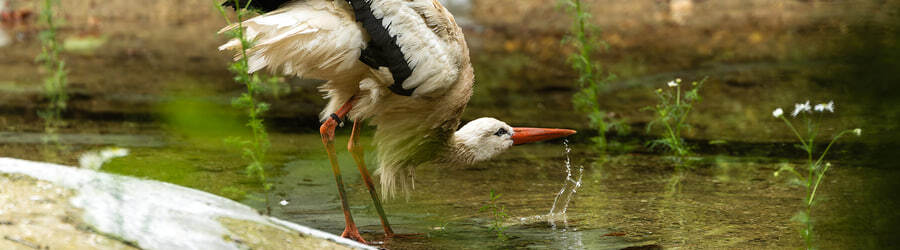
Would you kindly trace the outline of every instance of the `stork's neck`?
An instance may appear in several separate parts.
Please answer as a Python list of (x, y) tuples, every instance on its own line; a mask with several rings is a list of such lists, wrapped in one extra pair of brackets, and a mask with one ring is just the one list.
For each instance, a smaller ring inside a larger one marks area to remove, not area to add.
[(442, 154), (443, 162), (456, 165), (468, 165), (473, 164), (479, 161), (480, 157), (480, 153), (476, 146), (474, 147), (465, 143), (465, 138), (454, 133), (448, 141), (449, 145), (447, 146), (448, 152)]

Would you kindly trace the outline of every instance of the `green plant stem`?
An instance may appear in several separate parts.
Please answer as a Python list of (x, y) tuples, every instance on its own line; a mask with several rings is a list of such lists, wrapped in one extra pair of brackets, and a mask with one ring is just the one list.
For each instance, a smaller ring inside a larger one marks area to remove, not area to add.
[[(818, 187), (825, 175), (830, 166), (827, 163), (824, 168), (817, 175), (817, 179), (808, 200), (808, 205), (812, 205)], [(841, 137), (847, 133), (851, 130), (844, 130), (832, 139), (815, 164), (815, 166), (819, 166), (833, 144)]]
[(67, 84), (67, 75), (65, 63), (60, 57), (61, 49), (59, 42), (57, 41), (58, 27), (58, 23), (54, 17), (54, 5), (59, 4), (58, 0), (44, 0), (42, 4), (42, 9), (40, 13), (39, 19), (47, 28), (40, 32), (39, 38), (42, 44), (42, 52), (37, 56), (36, 60), (42, 63), (43, 69), (47, 71), (50, 75), (45, 77), (43, 86), (44, 94), (49, 102), (46, 108), (37, 113), (44, 120), (45, 130), (44, 142), (53, 142), (60, 151), (66, 149), (61, 143), (57, 134), (58, 128), (64, 125), (62, 118), (62, 113), (66, 108), (68, 97), (65, 89)]
[(783, 167), (778, 171), (788, 170), (796, 175), (798, 179), (805, 178), (806, 195), (805, 206), (805, 213), (801, 219), (805, 227), (801, 232), (805, 242), (807, 249), (812, 249), (812, 210), (819, 187), (824, 179), (827, 172), (830, 168), (830, 164), (826, 163), (823, 165), (824, 160), (834, 143), (848, 133), (853, 132), (853, 130), (844, 130), (833, 137), (826, 147), (817, 158), (813, 157), (815, 150), (815, 143), (819, 130), (819, 123), (821, 116), (816, 116), (815, 122), (807, 112), (802, 115), (807, 129), (806, 137), (802, 136), (793, 124), (783, 115), (779, 116), (794, 133), (800, 141), (802, 145), (802, 149), (807, 152), (807, 176), (802, 176), (792, 167)]
[(807, 188), (806, 186), (807, 194), (806, 215), (807, 215), (805, 235), (805, 240), (808, 248), (812, 247), (812, 205), (814, 193), (813, 179), (816, 167), (813, 163), (813, 153), (814, 133), (812, 130), (811, 122), (808, 116), (804, 113), (804, 119), (807, 125), (807, 135), (810, 136), (809, 140), (806, 144), (806, 149), (808, 156), (808, 165)]
[(788, 125), (798, 138), (802, 144), (804, 150), (807, 154), (807, 166), (806, 187), (807, 195), (805, 204), (806, 208), (805, 230), (803, 232), (804, 240), (808, 249), (812, 247), (811, 229), (812, 231), (812, 209), (818, 189), (818, 188), (830, 167), (827, 163), (820, 171), (816, 171), (836, 141), (852, 130), (846, 130), (842, 131), (830, 141), (826, 148), (815, 161), (813, 161), (814, 145), (816, 133), (818, 129), (817, 124), (812, 122), (810, 118), (804, 114), (804, 119), (807, 126), (807, 135), (810, 137), (806, 140), (785, 116), (781, 116), (782, 120)]
[(676, 107), (680, 107), (680, 85), (679, 83), (677, 87), (676, 85)]
[(596, 36), (593, 32), (595, 27), (591, 25), (587, 6), (580, 0), (563, 0), (567, 13), (574, 19), (569, 33), (564, 40), (564, 43), (570, 43), (577, 49), (569, 58), (572, 68), (578, 73), (577, 86), (580, 90), (573, 98), (573, 104), (578, 111), (587, 113), (591, 123), (598, 131), (598, 136), (592, 138), (600, 150), (606, 150), (608, 145), (606, 135), (609, 129), (613, 127), (614, 123), (599, 106), (598, 99), (600, 94), (604, 89), (606, 83), (604, 79), (600, 78), (603, 71), (599, 64), (591, 59), (595, 52), (598, 41), (592, 40)]
[(674, 147), (679, 154), (680, 155), (681, 155), (683, 151), (681, 147), (682, 147), (675, 132), (674, 133), (672, 126), (668, 123), (670, 122), (664, 122), (664, 124), (669, 132), (669, 136), (671, 141), (674, 145)]
[(254, 98), (260, 91), (261, 78), (249, 72), (249, 60), (246, 52), (253, 47), (253, 42), (246, 39), (243, 23), (244, 18), (252, 1), (247, 1), (242, 7), (238, 0), (234, 0), (234, 6), (240, 6), (236, 10), (236, 22), (232, 23), (223, 7), (214, 1), (223, 17), (229, 25), (235, 25), (229, 34), (240, 42), (240, 58), (230, 66), (230, 70), (236, 75), (235, 80), (245, 85), (247, 92), (234, 100), (233, 105), (238, 108), (246, 109), (249, 120), (246, 125), (251, 129), (253, 139), (239, 141), (239, 144), (244, 146), (242, 155), (251, 162), (247, 167), (248, 176), (256, 178), (262, 184), (265, 196), (266, 213), (271, 214), (269, 191), (271, 187), (267, 180), (264, 165), (266, 153), (270, 143), (260, 115), (268, 109), (267, 104)]
[(680, 118), (680, 120), (676, 123), (679, 124), (683, 124), (686, 120), (686, 119), (691, 111), (692, 111), (693, 105), (688, 105), (687, 109), (684, 113)]
[(832, 139), (832, 141), (828, 144), (826, 148), (820, 156), (818, 160), (816, 161), (816, 165), (822, 164), (821, 163), (825, 156), (829, 151), (832, 145), (841, 137), (845, 134), (849, 132), (851, 132), (851, 130), (844, 130)]
[(582, 64), (585, 65), (584, 70), (586, 76), (592, 76), (587, 79), (593, 79), (593, 68), (589, 66), (592, 64), (590, 58), (592, 51), (591, 47), (588, 40), (584, 15), (584, 11), (580, 0), (575, 0), (575, 7), (577, 15), (578, 29), (577, 36), (580, 44), (580, 48)]
[(821, 181), (824, 177), (826, 172), (830, 166), (826, 165), (822, 172), (817, 175), (817, 179), (815, 184), (813, 187), (811, 194), (809, 198), (808, 205), (811, 206), (813, 202), (817, 189)]
[(784, 115), (780, 116), (780, 118), (788, 125), (798, 138), (802, 144), (803, 144), (804, 148), (808, 148), (804, 138), (800, 135), (798, 131), (790, 122)]

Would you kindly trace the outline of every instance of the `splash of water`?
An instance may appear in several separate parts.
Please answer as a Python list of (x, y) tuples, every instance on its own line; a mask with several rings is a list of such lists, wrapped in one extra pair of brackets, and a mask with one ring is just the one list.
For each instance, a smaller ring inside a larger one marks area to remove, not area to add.
[[(582, 180), (584, 168), (582, 165), (578, 167), (577, 177), (573, 177), (570, 154), (571, 150), (567, 139), (564, 141), (566, 158), (565, 163), (566, 171), (567, 175), (563, 186), (556, 196), (552, 207), (547, 216), (548, 221), (555, 230), (556, 226), (556, 220), (561, 219), (567, 228), (568, 226), (566, 216), (568, 206), (578, 189), (582, 184)], [(564, 200), (559, 198), (564, 197)]]

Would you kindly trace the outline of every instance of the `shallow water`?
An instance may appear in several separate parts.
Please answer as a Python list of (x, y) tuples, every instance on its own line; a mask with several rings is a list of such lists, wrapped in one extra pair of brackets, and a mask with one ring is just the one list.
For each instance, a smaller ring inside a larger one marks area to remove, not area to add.
[[(494, 160), (467, 168), (449, 169), (417, 169), (416, 188), (408, 198), (386, 201), (385, 208), (395, 232), (422, 234), (415, 238), (384, 239), (378, 216), (348, 152), (338, 152), (354, 218), (366, 238), (382, 247), (393, 249), (523, 248), (616, 249), (635, 246), (675, 248), (798, 248), (803, 244), (791, 217), (802, 208), (803, 190), (788, 184), (786, 178), (772, 176), (781, 165), (799, 163), (793, 159), (704, 155), (688, 159), (691, 167), (680, 170), (671, 158), (653, 154), (599, 154), (575, 137), (569, 155), (576, 179), (578, 167), (584, 167), (581, 186), (572, 198), (564, 217), (548, 215), (567, 180), (565, 145), (559, 141), (515, 147)], [(841, 161), (829, 172), (814, 210), (816, 245), (822, 249), (875, 248), (889, 245), (886, 235), (891, 234), (900, 204), (882, 191), (900, 176), (896, 170), (860, 167)], [(338, 234), (343, 230), (343, 218), (330, 166), (316, 134), (279, 134), (272, 134), (274, 148), (268, 173), (274, 186), (270, 202), (274, 216)], [(169, 138), (164, 147), (132, 147), (130, 156), (113, 160), (104, 167), (105, 171), (162, 180), (235, 198), (263, 211), (264, 205), (258, 184), (242, 174), (242, 161), (233, 147), (203, 145), (196, 140)], [(491, 190), (501, 195), (497, 203), (510, 217), (503, 222), (507, 239), (500, 239), (489, 227), (493, 216), (478, 209), (489, 203)], [(346, 143), (346, 135), (338, 136), (337, 145)], [(32, 147), (22, 144), (13, 150)], [(249, 191), (245, 194), (235, 194), (235, 190)], [(282, 200), (289, 201), (285, 206), (277, 204)]]
[[(801, 206), (803, 191), (787, 184), (787, 179), (772, 176), (783, 160), (730, 157), (702, 157), (693, 169), (677, 171), (670, 160), (654, 155), (630, 155), (602, 156), (581, 150), (574, 154), (575, 165), (584, 166), (583, 187), (574, 197), (564, 218), (546, 218), (566, 177), (564, 148), (558, 142), (525, 146), (514, 149), (497, 160), (477, 165), (470, 169), (423, 169), (417, 172), (417, 188), (408, 201), (389, 201), (386, 207), (397, 233), (427, 233), (428, 238), (416, 240), (394, 240), (384, 245), (389, 248), (445, 248), (520, 247), (606, 249), (648, 245), (695, 248), (762, 247), (798, 247), (802, 243), (789, 219)], [(889, 205), (879, 208), (863, 194), (899, 173), (861, 168), (836, 168), (830, 175), (830, 182), (823, 186), (823, 201), (816, 207), (819, 247), (826, 248), (860, 247), (855, 240), (874, 237), (863, 234), (855, 236), (839, 235), (851, 230), (865, 227), (854, 223), (843, 225), (846, 221), (838, 215), (850, 210), (870, 216), (890, 218)], [(288, 174), (276, 178), (278, 194), (292, 204), (275, 209), (275, 215), (338, 233), (344, 226), (325, 158), (318, 160), (299, 160), (284, 165)], [(353, 171), (350, 159), (344, 154), (342, 163), (357, 221), (370, 238), (379, 239), (381, 228), (364, 188)], [(478, 208), (488, 203), (490, 189), (503, 195), (499, 202), (511, 217), (505, 223), (510, 240), (500, 240), (487, 228), (492, 217)], [(859, 208), (870, 209), (864, 213)]]
[[(593, 150), (588, 139), (594, 132), (586, 129), (571, 138), (568, 156), (562, 140), (516, 147), (493, 160), (462, 169), (418, 169), (415, 190), (408, 199), (386, 200), (385, 209), (397, 233), (418, 233), (421, 237), (384, 240), (379, 219), (351, 158), (343, 148), (350, 127), (341, 128), (336, 145), (355, 220), (368, 240), (388, 249), (526, 248), (617, 249), (629, 247), (662, 248), (799, 248), (803, 246), (797, 224), (789, 220), (802, 206), (805, 191), (789, 184), (787, 178), (772, 175), (783, 164), (800, 164), (802, 152), (784, 141), (782, 124), (767, 122), (769, 108), (748, 95), (731, 95), (728, 80), (708, 87), (709, 103), (693, 121), (699, 126), (690, 141), (700, 154), (688, 160), (693, 167), (679, 171), (673, 159), (657, 152), (639, 149), (631, 153), (603, 154)], [(176, 100), (148, 122), (135, 123), (99, 120), (73, 120), (60, 137), (68, 146), (63, 156), (45, 157), (40, 134), (21, 117), (5, 116), (0, 119), (11, 131), (0, 133), (0, 148), (5, 156), (73, 163), (78, 153), (108, 145), (128, 146), (132, 153), (128, 157), (116, 159), (104, 166), (104, 171), (165, 181), (222, 195), (265, 210), (259, 184), (245, 175), (239, 149), (225, 144), (223, 138), (244, 132), (239, 116), (228, 112), (228, 105)], [(868, 105), (848, 103), (840, 107), (841, 116), (830, 121), (842, 127), (863, 126), (867, 136), (840, 142), (831, 156), (835, 164), (826, 177), (813, 212), (816, 240), (814, 245), (822, 249), (876, 249), (894, 245), (899, 205), (894, 181), (900, 176), (886, 152), (895, 147), (893, 124), (883, 123), (866, 114)], [(331, 169), (317, 134), (297, 132), (315, 124), (288, 128), (275, 124), (273, 131), (267, 171), (274, 186), (269, 202), (274, 216), (337, 234), (343, 230), (343, 219)], [(498, 96), (504, 89), (484, 88), (474, 96), (466, 117), (490, 116), (501, 117), (515, 125), (558, 127), (580, 126), (580, 115), (569, 107), (570, 92), (562, 91), (520, 91)], [(500, 239), (490, 228), (492, 215), (478, 210), (489, 202), (491, 190), (503, 196), (497, 202), (510, 217), (503, 222), (508, 240)], [(646, 102), (643, 87), (628, 87), (609, 96), (628, 101), (626, 110)], [(555, 205), (568, 204), (565, 215), (549, 215)], [(639, 134), (618, 139), (642, 141), (653, 136)], [(569, 191), (579, 178), (582, 185), (573, 193)], [(717, 79), (741, 78), (723, 73)], [(805, 85), (788, 83), (782, 90)], [(370, 145), (370, 137), (364, 136), (362, 145)], [(568, 180), (567, 160), (572, 174), (573, 181)], [(793, 96), (802, 95), (801, 91), (782, 93)], [(714, 143), (706, 138), (729, 140)], [(371, 153), (366, 162), (375, 163)], [(284, 199), (289, 205), (277, 204)]]

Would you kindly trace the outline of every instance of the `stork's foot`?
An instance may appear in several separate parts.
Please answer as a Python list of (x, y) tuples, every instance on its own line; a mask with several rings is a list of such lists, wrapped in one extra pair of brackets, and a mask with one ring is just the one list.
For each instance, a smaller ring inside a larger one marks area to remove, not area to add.
[(355, 227), (353, 227), (347, 226), (341, 235), (341, 237), (342, 237), (358, 241), (359, 242), (364, 244), (368, 244), (368, 242), (360, 235), (358, 229)]

